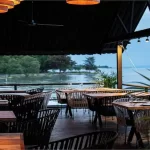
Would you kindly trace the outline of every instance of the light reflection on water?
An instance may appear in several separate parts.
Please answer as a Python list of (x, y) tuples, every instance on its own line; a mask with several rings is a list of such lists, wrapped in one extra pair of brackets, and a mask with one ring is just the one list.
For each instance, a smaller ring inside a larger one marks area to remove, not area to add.
[[(67, 85), (65, 85), (65, 87), (69, 87), (73, 86), (73, 88), (78, 88), (78, 87), (82, 88), (84, 86), (80, 85), (70, 85), (73, 83), (80, 83), (82, 84), (84, 82), (93, 82), (93, 77), (96, 75), (80, 74), (41, 74), (39, 75), (27, 77), (22, 76), (18, 75), (13, 75), (7, 78), (7, 84), (35, 84), (42, 83), (40, 84), (57, 83), (67, 83)], [(49, 85), (51, 86), (46, 85), (45, 84), (44, 89), (53, 89), (60, 88), (64, 87), (64, 85)], [(19, 89), (17, 90), (26, 90), (30, 88), (36, 88), (36, 86), (31, 86), (25, 87), (21, 86), (17, 88)], [(1, 74), (0, 80), (0, 84), (5, 84), (6, 82), (5, 76), (2, 76)], [(7, 87), (9, 86), (3, 87), (3, 85), (0, 89), (1, 90), (13, 90), (13, 87)], [(85, 85), (84, 87), (86, 87)]]

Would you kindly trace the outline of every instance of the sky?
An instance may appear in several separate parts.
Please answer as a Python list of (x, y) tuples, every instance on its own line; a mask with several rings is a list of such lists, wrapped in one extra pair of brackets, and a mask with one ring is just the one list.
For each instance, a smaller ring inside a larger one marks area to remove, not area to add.
[[(150, 42), (145, 42), (145, 41), (147, 37), (145, 37), (140, 39), (141, 41), (142, 42), (138, 43), (137, 42), (138, 39), (133, 40), (129, 41), (131, 42), (131, 45), (128, 45), (126, 50), (124, 52), (122, 56), (122, 63), (123, 67), (150, 67)], [(110, 67), (116, 67), (116, 54), (104, 54), (100, 55), (96, 54), (97, 55), (93, 55), (94, 56), (95, 60), (95, 64), (98, 65), (102, 66), (106, 65)], [(144, 29), (150, 28), (150, 12), (148, 8), (147, 8), (145, 12), (136, 29), (136, 31)], [(70, 55), (72, 59), (73, 60), (77, 62), (77, 64), (83, 64), (86, 57), (91, 56), (93, 56), (91, 55)], [(149, 38), (150, 40), (150, 37)]]

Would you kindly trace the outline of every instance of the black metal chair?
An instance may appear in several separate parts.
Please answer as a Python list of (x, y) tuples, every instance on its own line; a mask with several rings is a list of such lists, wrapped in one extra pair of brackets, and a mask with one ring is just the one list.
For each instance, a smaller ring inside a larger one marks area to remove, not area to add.
[(51, 142), (48, 144), (48, 148), (46, 145), (45, 147), (35, 146), (30, 149), (34, 150), (40, 150), (42, 148), (42, 150), (48, 150), (46, 149), (55, 150), (71, 150), (91, 149), (112, 149), (113, 147), (113, 145), (118, 135), (118, 133), (114, 131), (96, 131), (98, 132), (94, 132), (82, 134), (75, 136), (74, 136), (60, 140)]
[(1, 111), (8, 110), (9, 110), (8, 101), (9, 100), (4, 100), (0, 99), (0, 109)]
[(20, 104), (24, 101), (25, 97), (21, 95), (9, 95), (5, 94), (7, 95), (3, 94), (5, 95), (0, 95), (0, 99), (4, 100), (8, 100), (8, 109), (11, 110), (15, 110), (16, 107), (20, 105), (22, 105)]
[(37, 118), (38, 112), (41, 108), (42, 108), (44, 100), (44, 96), (39, 96), (41, 97), (33, 97), (29, 99), (25, 100), (18, 106), (13, 110), (16, 116), (17, 120), (18, 121), (22, 121), (29, 120)]
[(55, 124), (57, 118), (60, 110), (58, 109), (48, 109), (44, 110), (40, 110), (38, 113), (38, 117), (35, 119), (33, 119), (25, 121), (7, 122), (0, 122), (0, 128), (1, 133), (21, 133), (19, 132), (23, 133), (24, 137), (24, 142), (27, 149), (32, 145), (37, 145), (41, 147), (41, 148), (48, 145), (50, 139), (51, 133)]

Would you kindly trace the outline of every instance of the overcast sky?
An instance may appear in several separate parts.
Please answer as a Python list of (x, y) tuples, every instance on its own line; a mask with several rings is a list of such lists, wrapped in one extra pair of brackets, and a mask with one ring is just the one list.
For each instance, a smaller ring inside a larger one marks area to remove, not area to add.
[[(131, 40), (131, 45), (129, 45), (128, 44), (127, 49), (123, 54), (123, 67), (132, 67), (134, 64), (136, 67), (140, 67), (145, 66), (150, 67), (150, 42), (146, 43), (145, 41), (146, 37), (142, 38), (140, 43), (137, 43), (137, 39), (135, 40)], [(116, 54), (104, 54), (102, 55), (92, 55), (95, 57), (95, 61), (96, 65), (107, 65), (111, 67), (116, 67)], [(150, 28), (150, 12), (148, 8), (147, 8), (138, 26), (137, 27), (136, 31), (148, 28)], [(72, 60), (74, 60), (79, 64), (80, 64), (84, 63), (85, 58), (89, 56), (87, 55), (71, 55)]]

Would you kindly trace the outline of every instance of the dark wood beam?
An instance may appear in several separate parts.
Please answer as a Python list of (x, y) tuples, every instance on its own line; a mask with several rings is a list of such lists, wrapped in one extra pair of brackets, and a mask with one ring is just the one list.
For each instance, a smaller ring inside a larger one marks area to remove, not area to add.
[(149, 10), (150, 12), (150, 0), (147, 1), (147, 2)]
[(133, 28), (133, 21), (134, 9), (134, 0), (132, 1), (131, 12), (131, 17), (130, 28), (130, 32), (132, 32)]
[(146, 37), (150, 36), (150, 28), (146, 29), (138, 31), (137, 31), (130, 33), (118, 36), (119, 37), (115, 37), (105, 40), (104, 43), (107, 44), (113, 43), (121, 41), (127, 41), (133, 39), (139, 38)]
[(108, 36), (112, 33), (110, 33), (113, 29), (114, 24), (116, 24), (117, 16), (117, 14), (119, 14), (121, 7), (122, 3), (119, 3), (118, 8), (117, 6), (116, 12), (115, 12), (113, 17), (112, 24), (110, 24), (108, 28), (109, 32), (107, 33), (103, 39), (100, 44), (102, 44), (101, 48), (100, 48), (102, 51), (105, 46), (105, 43), (104, 42), (105, 38), (110, 37)]
[(117, 13), (117, 17), (122, 26), (126, 33), (129, 33), (128, 30), (122, 20), (118, 14)]

